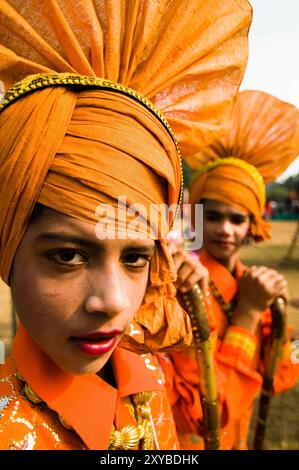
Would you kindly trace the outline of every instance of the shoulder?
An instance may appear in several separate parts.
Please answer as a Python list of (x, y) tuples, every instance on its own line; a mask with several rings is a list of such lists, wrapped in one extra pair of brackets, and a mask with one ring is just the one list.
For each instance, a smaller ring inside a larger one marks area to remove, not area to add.
[(56, 413), (49, 409), (45, 402), (37, 402), (31, 399), (26, 389), (24, 380), (17, 371), (13, 361), (10, 357), (6, 363), (0, 366), (0, 450), (48, 450), (63, 449), (72, 450), (85, 448), (79, 438), (60, 422)]
[(20, 390), (15, 367), (11, 358), (9, 358), (5, 363), (0, 365), (0, 450), (10, 449), (10, 436), (8, 430), (14, 421), (14, 417), (17, 412), (17, 408), (19, 408), (19, 398)]
[(16, 369), (13, 362), (11, 358), (8, 358), (4, 364), (0, 364), (0, 413), (3, 414), (3, 412), (11, 402), (17, 398), (18, 392), (18, 385)]

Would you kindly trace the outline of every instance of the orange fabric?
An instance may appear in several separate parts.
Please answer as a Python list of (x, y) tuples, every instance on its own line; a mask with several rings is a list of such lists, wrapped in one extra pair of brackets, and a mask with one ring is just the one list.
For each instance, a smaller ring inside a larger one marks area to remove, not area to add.
[(222, 132), (230, 123), (233, 102), (245, 70), (247, 59), (247, 36), (252, 14), (248, 0), (191, 0), (183, 3), (179, 0), (150, 0), (114, 2), (110, 0), (75, 0), (71, 2), (59, 2), (52, 0), (0, 0), (0, 78), (8, 88), (29, 74), (53, 71), (62, 72), (76, 72), (84, 75), (108, 78), (139, 91), (149, 98), (165, 113), (177, 136), (184, 155), (192, 155)]
[[(215, 361), (217, 385), (219, 396), (221, 423), (221, 449), (246, 449), (248, 428), (252, 412), (252, 408), (254, 400), (260, 390), (262, 382), (264, 338), (263, 330), (268, 321), (269, 312), (265, 312), (260, 329), (255, 337), (245, 329), (228, 325), (227, 318), (220, 305), (210, 292), (211, 298), (210, 321), (212, 333), (212, 337), (216, 337)], [(192, 351), (189, 352), (176, 352), (159, 356), (165, 374), (168, 393), (173, 409), (179, 435), (181, 447), (185, 449), (203, 449), (202, 409), (199, 398), (197, 365)], [(205, 252), (201, 252), (200, 261), (208, 268), (210, 276), (226, 302), (230, 302), (237, 292), (237, 281), (226, 269)], [(290, 355), (281, 359), (274, 383), (275, 392), (280, 392), (293, 386), (299, 375), (299, 367), (291, 364)], [(256, 352), (253, 359), (238, 348), (225, 344), (226, 333), (235, 331), (243, 334), (245, 338), (256, 343)], [(243, 274), (245, 267), (238, 261), (236, 267), (237, 279)]]
[[(193, 143), (195, 148), (203, 145), (222, 130), (222, 117), (226, 120), (244, 71), (247, 58), (247, 35), (251, 17), (251, 8), (247, 0), (212, 1), (192, 0), (183, 6), (179, 0), (159, 3), (152, 1), (114, 3), (110, 1), (93, 2), (78, 0), (72, 6), (52, 0), (42, 1), (0, 0), (0, 78), (7, 88), (32, 73), (57, 72), (71, 72), (110, 79), (131, 87), (152, 99), (171, 121), (184, 150)], [(180, 161), (172, 139), (160, 122), (139, 103), (128, 97), (113, 92), (87, 91), (72, 91), (61, 86), (38, 91), (15, 102), (0, 114), (0, 188), (6, 192), (0, 203), (1, 254), (1, 275), (7, 283), (13, 257), (25, 231), (32, 209), (37, 201), (74, 217), (90, 222), (95, 222), (95, 210), (99, 203), (111, 203), (115, 208), (117, 196), (128, 196), (128, 203), (143, 204), (147, 209), (151, 203), (177, 203), (180, 189)], [(159, 269), (155, 285), (151, 282), (142, 308), (135, 319), (144, 329), (145, 345), (129, 337), (122, 344), (139, 351), (155, 351), (191, 342), (191, 333), (188, 316), (178, 307), (173, 286), (173, 268), (162, 241), (159, 248), (160, 258), (153, 262)]]
[[(161, 123), (149, 112), (130, 98), (122, 95), (94, 90), (79, 93), (61, 87), (44, 89), (16, 102), (0, 114), (0, 134), (7, 137), (0, 139), (1, 168), (0, 173), (0, 188), (8, 188), (0, 201), (0, 224), (2, 231), (0, 250), (1, 254), (1, 275), (7, 283), (11, 266), (17, 248), (26, 229), (30, 215), (36, 202), (92, 224), (97, 224), (96, 209), (101, 204), (110, 204), (115, 207), (116, 224), (122, 216), (117, 218), (118, 197), (125, 195), (128, 207), (132, 204), (142, 204), (146, 211), (145, 227), (139, 236), (147, 235), (151, 204), (172, 204), (178, 202), (180, 187), (180, 164), (175, 146)], [(166, 350), (170, 347), (190, 343), (192, 336), (188, 317), (179, 306), (175, 298), (175, 290), (172, 282), (175, 277), (171, 259), (168, 255), (165, 241), (161, 240), (155, 256), (160, 258), (152, 263), (159, 267), (156, 276), (152, 275), (144, 307), (137, 313), (136, 320), (145, 330), (143, 337), (123, 341), (122, 345), (143, 352), (154, 352), (159, 349)], [(160, 225), (154, 238), (162, 238)], [(115, 229), (118, 233), (124, 229), (121, 223)], [(139, 340), (144, 339), (142, 345)]]
[[(265, 184), (275, 180), (290, 164), (297, 156), (299, 152), (299, 112), (297, 108), (266, 93), (258, 91), (245, 91), (238, 94), (234, 110), (232, 126), (225, 136), (215, 140), (212, 144), (195, 154), (188, 162), (193, 169), (201, 168), (204, 164), (229, 157), (237, 158), (254, 166), (259, 172)], [(196, 177), (196, 172), (190, 188), (190, 203), (197, 203), (202, 199), (210, 199), (239, 208), (248, 210), (255, 218), (251, 223), (251, 232), (256, 241), (270, 238), (270, 227), (268, 223), (262, 220), (264, 206), (257, 182), (252, 177), (250, 173), (239, 167), (228, 164), (219, 166)]]
[[(0, 0), (0, 78), (8, 88), (31, 73), (56, 72), (71, 72), (110, 79), (131, 87), (151, 99), (168, 117), (186, 154), (207, 144), (228, 124), (233, 100), (243, 75), (247, 59), (247, 35), (251, 17), (251, 8), (248, 0), (191, 0), (183, 4), (180, 0), (121, 2), (80, 0), (60, 2), (53, 0)], [(117, 196), (127, 195), (133, 203), (170, 203), (178, 201), (180, 181), (180, 161), (172, 140), (163, 126), (141, 104), (126, 96), (95, 90), (73, 91), (65, 87), (50, 87), (22, 98), (12, 104), (0, 114), (0, 188), (6, 196), (0, 198), (1, 274), (7, 283), (14, 255), (25, 231), (35, 203), (39, 202), (64, 213), (88, 222), (95, 222), (95, 210), (99, 202), (115, 202)], [(116, 392), (106, 387), (95, 377), (69, 377), (50, 364), (48, 359), (30, 343), (30, 337), (22, 329), (13, 352), (18, 367), (39, 394), (71, 423), (88, 448), (106, 448), (114, 414), (122, 415), (115, 404)], [(143, 328), (143, 343), (128, 337), (126, 346), (139, 351), (163, 349), (190, 342), (191, 332), (188, 318), (175, 301), (174, 276), (171, 262), (162, 239), (152, 264), (148, 290), (136, 320)], [(142, 379), (141, 365), (125, 355), (126, 371), (131, 373), (129, 387), (144, 387), (146, 383), (134, 380), (133, 371)], [(34, 421), (38, 418), (27, 404), (22, 402), (23, 412)], [(41, 447), (48, 445), (46, 437), (41, 437)], [(82, 389), (86, 403), (86, 414), (82, 405)], [(11, 429), (11, 439), (18, 435), (18, 430)], [(23, 340), (29, 347), (17, 349)]]
[(250, 223), (250, 232), (256, 241), (269, 239), (271, 237), (270, 224), (262, 219), (263, 207), (260, 197), (258, 187), (250, 175), (244, 170), (238, 167), (227, 164), (219, 166), (199, 176), (195, 180), (190, 188), (190, 203), (193, 205), (204, 199), (214, 200), (234, 207), (238, 209), (247, 211), (254, 216)]
[[(149, 224), (150, 205), (166, 203), (170, 205), (178, 202), (180, 186), (180, 165), (175, 147), (162, 125), (151, 113), (126, 96), (99, 90), (76, 92), (59, 87), (46, 89), (35, 93), (17, 102), (0, 114), (1, 134), (8, 137), (1, 140), (0, 148), (3, 165), (1, 169), (1, 187), (12, 187), (1, 204), (5, 216), (5, 233), (1, 240), (2, 245), (1, 274), (7, 283), (13, 257), (27, 224), (29, 216), (36, 202), (95, 225), (101, 217), (95, 213), (100, 204), (111, 204), (121, 222), (115, 230), (120, 232), (123, 228), (122, 220), (117, 213), (118, 197), (125, 195), (128, 204), (142, 204), (146, 210), (145, 224)], [(140, 236), (153, 235), (141, 226)], [(156, 238), (161, 239), (161, 228), (157, 231)], [(22, 195), (20, 202), (16, 195)]]
[[(137, 425), (131, 410), (129, 395), (145, 391), (152, 391), (153, 395), (150, 404), (158, 449), (176, 449), (178, 445), (175, 429), (166, 395), (160, 383), (163, 378), (153, 357), (140, 357), (133, 353), (117, 348), (112, 357), (112, 364), (117, 384), (117, 389), (109, 385), (96, 375), (74, 376), (63, 371), (54, 364), (33, 341), (21, 325), (13, 346), (12, 359), (8, 359), (5, 365), (0, 366), (0, 397), (6, 395), (12, 398), (10, 403), (3, 411), (4, 415), (0, 422), (5, 425), (0, 429), (0, 449), (16, 448), (41, 450), (42, 449), (107, 449), (113, 422), (117, 430), (126, 425)], [(20, 385), (14, 374), (17, 368), (31, 388), (47, 403), (49, 409), (43, 405), (34, 405), (21, 396)], [(72, 426), (74, 431), (67, 430), (60, 424), (56, 413), (60, 414), (67, 423)], [(5, 380), (8, 376), (10, 381)]]
[(197, 168), (206, 163), (220, 158), (233, 157), (241, 159), (255, 166), (263, 177), (265, 184), (274, 181), (292, 162), (299, 152), (299, 110), (294, 106), (262, 91), (252, 90), (241, 91), (237, 96), (234, 108), (232, 124), (228, 132), (219, 139), (215, 139), (212, 144), (198, 153), (189, 163), (192, 168)]

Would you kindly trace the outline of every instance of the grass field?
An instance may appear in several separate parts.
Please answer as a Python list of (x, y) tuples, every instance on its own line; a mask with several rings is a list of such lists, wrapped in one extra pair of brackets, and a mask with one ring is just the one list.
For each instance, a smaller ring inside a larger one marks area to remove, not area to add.
[[(244, 263), (248, 265), (265, 265), (277, 269), (283, 273), (289, 282), (291, 300), (289, 308), (289, 320), (294, 330), (294, 335), (299, 337), (299, 243), (294, 253), (294, 261), (288, 266), (280, 267), (281, 260), (285, 256), (289, 244), (295, 229), (296, 222), (273, 222), (273, 236), (271, 241), (265, 242), (259, 246), (251, 246), (244, 248), (241, 254), (241, 258)], [(272, 399), (267, 436), (265, 444), (267, 449), (299, 449), (299, 381), (294, 388)], [(9, 289), (0, 280), (0, 340), (4, 341), (7, 354), (9, 353), (12, 338), (11, 317), (11, 305)]]

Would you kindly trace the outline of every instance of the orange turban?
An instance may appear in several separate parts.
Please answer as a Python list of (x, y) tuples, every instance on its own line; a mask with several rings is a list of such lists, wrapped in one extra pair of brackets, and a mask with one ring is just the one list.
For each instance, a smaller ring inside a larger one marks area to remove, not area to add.
[[(128, 204), (142, 204), (148, 210), (151, 204), (173, 204), (179, 201), (181, 181), (180, 159), (177, 145), (167, 122), (158, 110), (142, 96), (125, 87), (129, 86), (149, 97), (165, 111), (177, 130), (181, 143), (186, 143), (196, 127), (195, 145), (202, 145), (221, 130), (220, 114), (226, 119), (233, 96), (242, 78), (247, 56), (247, 33), (252, 11), (246, 0), (228, 1), (224, 7), (220, 0), (203, 1), (192, 0), (183, 6), (176, 0), (159, 3), (150, 0), (146, 2), (77, 1), (75, 9), (70, 2), (40, 1), (0, 0), (0, 78), (7, 87), (21, 79), (25, 79), (6, 93), (4, 102), (0, 107), (0, 182), (2, 194), (0, 202), (0, 263), (1, 275), (7, 283), (15, 252), (25, 231), (34, 206), (38, 202), (76, 218), (93, 223), (97, 223), (96, 210), (100, 203), (116, 206), (118, 196), (126, 195)], [(126, 336), (126, 346), (139, 352), (166, 350), (172, 346), (190, 343), (192, 335), (188, 318), (176, 302), (174, 284), (175, 274), (164, 240), (160, 240), (151, 267), (149, 286), (136, 320), (142, 327), (143, 334), (135, 337)], [(208, 129), (197, 119), (204, 108), (209, 109)], [(208, 68), (215, 79), (215, 95), (209, 83)], [(220, 86), (228, 81), (230, 85), (220, 92)], [(122, 85), (108, 83), (107, 79), (117, 81)], [(24, 78), (33, 73), (43, 74)], [(200, 18), (193, 18), (196, 10)], [(202, 79), (203, 90), (199, 85)]]
[(210, 199), (248, 211), (253, 216), (250, 228), (251, 234), (256, 241), (263, 240), (270, 238), (270, 224), (262, 219), (265, 201), (265, 183), (271, 182), (283, 172), (296, 157), (299, 151), (299, 112), (297, 108), (261, 91), (246, 91), (238, 94), (234, 111), (232, 129), (224, 136), (217, 140), (188, 160), (189, 165), (195, 170), (191, 180), (190, 191), (190, 203), (194, 204), (203, 199)]
[[(63, 87), (51, 87), (34, 93), (22, 100), (18, 100), (0, 114), (0, 134), (7, 137), (0, 139), (0, 154), (5, 157), (0, 175), (0, 186), (5, 189), (5, 196), (1, 198), (1, 275), (7, 283), (14, 255), (27, 226), (30, 215), (36, 202), (82, 220), (96, 224), (96, 209), (101, 203), (116, 206), (119, 195), (126, 195), (128, 204), (142, 204), (150, 215), (150, 204), (174, 203), (178, 201), (180, 189), (180, 163), (175, 145), (158, 119), (129, 97), (101, 90), (77, 91)], [(144, 340), (147, 350), (154, 351), (190, 341), (192, 336), (188, 318), (177, 303), (172, 282), (175, 278), (171, 260), (168, 256), (165, 242), (161, 242), (151, 267), (151, 281), (144, 300), (144, 304), (138, 313), (136, 321), (145, 328), (145, 339), (140, 335), (134, 339), (128, 337), (134, 349), (144, 353)]]

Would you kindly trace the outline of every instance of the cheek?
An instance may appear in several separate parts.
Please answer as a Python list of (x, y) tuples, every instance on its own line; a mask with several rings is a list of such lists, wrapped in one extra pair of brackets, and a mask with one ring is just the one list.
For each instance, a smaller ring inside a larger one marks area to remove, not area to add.
[(11, 285), (12, 294), (15, 307), (19, 316), (21, 320), (25, 317), (31, 312), (31, 315), (33, 315), (37, 305), (40, 305), (40, 295), (38, 281), (29, 266), (24, 265), (21, 269), (16, 270), (13, 277)]
[(50, 324), (58, 318), (62, 320), (69, 316), (80, 304), (81, 295), (80, 294), (80, 284), (74, 288), (73, 282), (71, 287), (66, 283), (56, 279), (42, 276), (40, 272), (29, 266), (25, 266), (18, 270), (13, 277), (11, 288), (12, 288), (13, 300), (18, 316), (23, 323), (28, 326), (40, 321)]
[(240, 226), (237, 231), (237, 235), (240, 242), (241, 242), (245, 239), (248, 234), (249, 226), (248, 224), (243, 224), (245, 225)]
[(215, 225), (205, 221), (203, 221), (203, 237), (204, 241), (208, 241), (212, 236), (215, 230)]
[(131, 280), (125, 284), (127, 284), (127, 297), (129, 301), (130, 307), (130, 311), (132, 318), (132, 320), (142, 304), (148, 283), (149, 270), (147, 270), (147, 273), (140, 276), (136, 279)]

